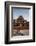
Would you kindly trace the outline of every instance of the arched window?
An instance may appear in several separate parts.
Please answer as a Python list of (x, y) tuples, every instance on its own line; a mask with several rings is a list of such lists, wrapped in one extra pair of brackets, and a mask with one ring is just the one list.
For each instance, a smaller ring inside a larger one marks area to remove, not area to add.
[(22, 24), (23, 26), (25, 25), (23, 24)]
[(19, 22), (17, 25), (16, 23), (16, 26), (20, 26)]

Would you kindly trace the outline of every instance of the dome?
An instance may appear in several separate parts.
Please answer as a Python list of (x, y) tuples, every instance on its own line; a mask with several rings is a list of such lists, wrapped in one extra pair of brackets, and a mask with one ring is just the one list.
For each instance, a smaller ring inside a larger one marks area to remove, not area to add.
[(24, 22), (24, 18), (21, 16), (19, 16), (17, 20), (18, 21), (22, 22), (23, 20)]

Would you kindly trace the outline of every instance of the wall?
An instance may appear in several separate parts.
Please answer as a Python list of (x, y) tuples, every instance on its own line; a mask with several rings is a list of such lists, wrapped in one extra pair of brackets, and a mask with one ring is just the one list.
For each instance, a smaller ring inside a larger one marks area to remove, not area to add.
[[(0, 0), (0, 46), (6, 46), (8, 46), (6, 45), (4, 43), (4, 34), (5, 36), (4, 31), (4, 1), (8, 1), (6, 0)], [(9, 46), (36, 46), (36, 41), (35, 43), (31, 42), (33, 43), (26, 43), (14, 44), (8, 45)], [(16, 1), (27, 2), (33, 2), (31, 3), (36, 2), (35, 0), (15, 0)], [(14, 0), (13, 0), (13, 1), (14, 1)]]
[[(36, 3), (35, 5), (35, 26), (36, 24)], [(36, 40), (36, 25), (35, 27), (35, 42)]]

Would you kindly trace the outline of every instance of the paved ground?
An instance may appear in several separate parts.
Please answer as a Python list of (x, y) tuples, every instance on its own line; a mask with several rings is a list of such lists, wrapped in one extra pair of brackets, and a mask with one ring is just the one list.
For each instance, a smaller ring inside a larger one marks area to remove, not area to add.
[[(13, 32), (13, 36), (14, 36), (23, 35), (21, 36), (25, 35), (29, 35), (29, 30), (21, 30), (18, 32)], [(14, 31), (15, 31), (15, 30), (14, 29)]]

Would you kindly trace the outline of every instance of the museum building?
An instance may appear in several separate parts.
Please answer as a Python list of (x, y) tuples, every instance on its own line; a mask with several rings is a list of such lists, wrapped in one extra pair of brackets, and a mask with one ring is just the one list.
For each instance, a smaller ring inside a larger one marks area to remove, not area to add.
[(13, 20), (13, 29), (19, 29), (20, 30), (29, 29), (29, 22), (27, 20), (23, 20), (25, 19), (21, 16), (20, 16), (15, 20)]

